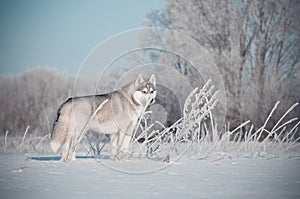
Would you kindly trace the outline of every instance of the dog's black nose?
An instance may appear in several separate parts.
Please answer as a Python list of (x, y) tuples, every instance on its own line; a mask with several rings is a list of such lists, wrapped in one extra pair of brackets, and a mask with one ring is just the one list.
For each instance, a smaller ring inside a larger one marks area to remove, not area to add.
[(153, 97), (150, 102), (150, 106), (151, 105), (155, 103), (155, 99)]

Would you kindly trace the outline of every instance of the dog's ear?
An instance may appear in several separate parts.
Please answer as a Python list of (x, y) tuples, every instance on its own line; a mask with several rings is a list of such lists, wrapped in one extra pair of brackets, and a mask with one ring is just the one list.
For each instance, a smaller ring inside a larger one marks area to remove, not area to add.
[(135, 86), (138, 86), (145, 82), (141, 74), (140, 73), (135, 81)]
[(149, 82), (153, 84), (154, 85), (156, 85), (156, 78), (154, 74), (153, 73), (149, 79)]

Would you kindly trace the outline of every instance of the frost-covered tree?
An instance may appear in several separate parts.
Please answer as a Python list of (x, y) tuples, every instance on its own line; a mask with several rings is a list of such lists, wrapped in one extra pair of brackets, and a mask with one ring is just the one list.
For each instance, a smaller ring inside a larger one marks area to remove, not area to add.
[(13, 76), (4, 76), (0, 77), (0, 107), (1, 111), (0, 116), (0, 126), (1, 132), (9, 131), (11, 135), (22, 135), (27, 127), (30, 126), (30, 132), (34, 131), (34, 133), (41, 135), (47, 135), (51, 129), (58, 107), (66, 98), (69, 95), (71, 86), (67, 85), (70, 83), (64, 77), (64, 76), (55, 71), (44, 68), (35, 68), (35, 69), (27, 71), (19, 75)]
[[(233, 128), (245, 120), (250, 119), (256, 126), (260, 126), (268, 113), (277, 100), (284, 100), (287, 107), (300, 98), (300, 94), (295, 92), (299, 83), (299, 76), (300, 64), (299, 59), (300, 55), (299, 16), (300, 5), (299, 1), (287, 0), (278, 1), (244, 0), (240, 1), (228, 0), (221, 1), (199, 0), (182, 1), (178, 0), (168, 0), (166, 5), (160, 10), (152, 12), (148, 16), (147, 26), (168, 28), (182, 32), (190, 36), (205, 48), (213, 59), (220, 71), (225, 85), (227, 98), (227, 120)], [(179, 57), (167, 56), (163, 52), (153, 57), (153, 53), (147, 53), (148, 59), (155, 59), (173, 66), (184, 75), (194, 78), (193, 71), (188, 71), (189, 67), (186, 61)], [(179, 38), (174, 41), (168, 41), (168, 37), (163, 37), (153, 32), (150, 40), (144, 42), (164, 44), (166, 42), (173, 43), (174, 49), (191, 50)]]

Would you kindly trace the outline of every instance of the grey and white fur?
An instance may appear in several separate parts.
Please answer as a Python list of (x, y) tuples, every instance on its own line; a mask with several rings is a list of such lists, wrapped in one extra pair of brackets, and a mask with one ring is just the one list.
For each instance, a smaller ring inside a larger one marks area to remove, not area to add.
[[(118, 90), (106, 94), (86, 96), (68, 98), (60, 107), (57, 114), (57, 118), (53, 126), (50, 144), (53, 152), (57, 153), (60, 148), (61, 150), (61, 160), (76, 160), (75, 151), (71, 149), (75, 141), (79, 142), (78, 138), (84, 129), (111, 135), (111, 146), (112, 144), (111, 156), (113, 159), (118, 158), (120, 154), (125, 155), (129, 146), (133, 132), (142, 113), (148, 104), (154, 102), (156, 95), (156, 79), (153, 73), (147, 82), (144, 80), (141, 74), (135, 80)], [(95, 114), (96, 109), (102, 105), (104, 106)], [(107, 103), (103, 104), (102, 103), (107, 99)], [(85, 128), (88, 122), (89, 122), (88, 128)], [(90, 119), (93, 114), (95, 115), (90, 121)]]

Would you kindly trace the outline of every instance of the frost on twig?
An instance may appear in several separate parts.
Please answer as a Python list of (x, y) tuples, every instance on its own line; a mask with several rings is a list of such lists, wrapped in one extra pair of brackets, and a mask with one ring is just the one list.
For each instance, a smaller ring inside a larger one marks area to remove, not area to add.
[(212, 80), (208, 80), (202, 89), (196, 88), (194, 89), (188, 97), (184, 105), (183, 116), (182, 129), (187, 133), (192, 133), (196, 131), (200, 128), (200, 123), (204, 120), (211, 115), (211, 112), (215, 107), (218, 101), (218, 100), (217, 96), (219, 92), (218, 91), (214, 91), (214, 85), (210, 86)]

